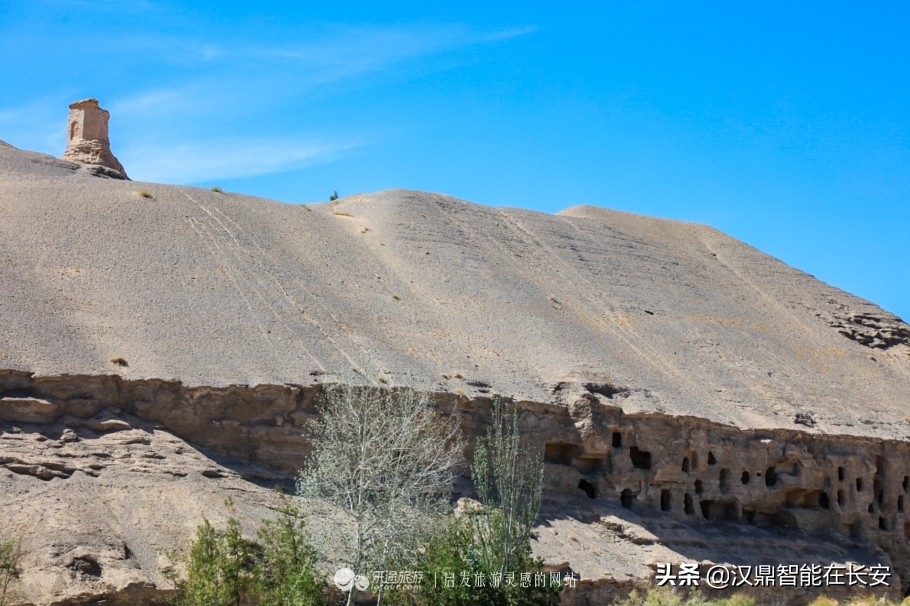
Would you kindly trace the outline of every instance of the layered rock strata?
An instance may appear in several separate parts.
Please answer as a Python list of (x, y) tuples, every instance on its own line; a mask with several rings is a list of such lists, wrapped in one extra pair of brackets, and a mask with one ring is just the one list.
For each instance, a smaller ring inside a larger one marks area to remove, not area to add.
[[(534, 549), (556, 569), (570, 568), (582, 578), (578, 587), (564, 595), (565, 604), (596, 604), (644, 584), (659, 561), (760, 565), (765, 563), (848, 562), (892, 566), (891, 596), (907, 592), (910, 575), (910, 517), (910, 444), (851, 436), (818, 436), (795, 430), (744, 430), (694, 418), (652, 414), (627, 414), (591, 385), (562, 385), (562, 403), (519, 402), (521, 428), (546, 454), (545, 501)], [(0, 483), (5, 489), (0, 506), (20, 520), (27, 564), (22, 581), (34, 604), (79, 603), (77, 596), (104, 596), (112, 604), (137, 603), (131, 595), (163, 600), (169, 589), (160, 571), (166, 552), (187, 541), (201, 512), (218, 519), (217, 494), (235, 495), (248, 523), (269, 515), (274, 499), (263, 486), (290, 482), (311, 447), (305, 434), (323, 386), (266, 385), (217, 388), (187, 387), (175, 381), (126, 381), (114, 376), (37, 377), (25, 372), (7, 371), (0, 374)], [(433, 397), (440, 410), (458, 415), (470, 447), (488, 420), (490, 400), (438, 393)], [(746, 588), (758, 594), (801, 603), (814, 593), (812, 588)], [(43, 514), (41, 523), (26, 523), (26, 505)], [(635, 562), (620, 551), (623, 545), (643, 551)], [(90, 518), (116, 516), (116, 525)]]

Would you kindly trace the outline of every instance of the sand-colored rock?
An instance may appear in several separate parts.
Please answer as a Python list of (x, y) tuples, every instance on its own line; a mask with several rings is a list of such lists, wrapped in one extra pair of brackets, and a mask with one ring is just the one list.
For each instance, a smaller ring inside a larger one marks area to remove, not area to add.
[(108, 169), (99, 173), (111, 177), (124, 179), (128, 178), (124, 169), (111, 150), (109, 136), (109, 112), (100, 107), (97, 99), (86, 99), (70, 104), (67, 126), (67, 147), (61, 159)]

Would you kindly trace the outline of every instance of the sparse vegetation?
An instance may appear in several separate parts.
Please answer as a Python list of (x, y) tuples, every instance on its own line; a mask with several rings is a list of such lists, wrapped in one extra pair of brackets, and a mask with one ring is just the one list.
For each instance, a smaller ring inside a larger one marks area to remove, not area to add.
[(261, 555), (254, 569), (254, 592), (262, 605), (319, 606), (327, 603), (324, 596), (325, 584), (316, 568), (317, 556), (307, 537), (305, 525), (300, 515), (300, 510), (292, 498), (283, 497), (278, 518), (273, 521), (266, 520), (257, 533), (258, 541), (261, 546)]
[[(456, 515), (447, 517), (421, 550), (414, 551), (406, 567), (427, 571), (422, 584), (410, 592), (397, 591), (390, 594), (388, 603), (405, 605), (474, 606), (554, 606), (560, 602), (561, 578), (555, 581), (543, 571), (543, 562), (531, 556), (530, 530), (539, 508), (542, 474), (542, 458), (520, 440), (515, 410), (508, 411), (501, 399), (494, 401), (492, 424), (485, 437), (478, 441), (471, 473), (481, 502), (462, 500)], [(535, 579), (544, 577), (545, 583), (520, 583), (523, 574)]]
[(16, 598), (13, 588), (18, 578), (19, 570), (19, 562), (21, 558), (21, 550), (19, 541), (6, 540), (8, 541), (0, 541), (0, 606), (6, 606), (13, 603)]
[(253, 597), (255, 603), (272, 605), (323, 606), (326, 602), (324, 593), (325, 583), (321, 580), (315, 567), (316, 555), (308, 541), (299, 510), (292, 500), (284, 497), (278, 511), (279, 515), (275, 521), (265, 521), (257, 533), (258, 543), (244, 538), (230, 501), (226, 504), (231, 512), (225, 529), (217, 530), (206, 518), (197, 528), (196, 537), (184, 558), (186, 578), (178, 578), (172, 567), (164, 572), (176, 584), (177, 592), (174, 604), (178, 606), (238, 606)]
[(223, 190), (218, 186), (213, 186), (211, 189), (212, 192), (217, 193), (223, 193)]
[(124, 367), (128, 367), (129, 365), (126, 359), (120, 356), (114, 356), (109, 359), (109, 362), (118, 366)]
[(392, 299), (396, 301), (397, 301), (401, 300), (400, 296), (397, 296), (399, 295), (393, 293), (391, 296)]
[(143, 198), (150, 199), (154, 197), (152, 193), (152, 192), (147, 189), (143, 189), (136, 192), (138, 196), (142, 197)]
[(432, 529), (434, 524), (448, 509), (448, 498), (455, 480), (457, 466), (461, 464), (462, 448), (455, 421), (441, 419), (429, 405), (428, 396), (411, 390), (390, 391), (371, 387), (337, 386), (327, 390), (320, 405), (320, 415), (312, 424), (312, 443), (315, 450), (298, 477), (298, 495), (322, 499), (342, 510), (347, 523), (334, 525), (337, 534), (327, 540), (336, 542), (338, 553), (345, 554), (343, 564), (360, 574), (367, 575), (374, 570), (387, 570), (388, 563), (401, 560), (411, 554)]
[(349, 213), (341, 210), (336, 209), (332, 211), (334, 215), (344, 217), (351, 217), (353, 216)]
[(335, 201), (339, 199), (339, 195), (336, 189), (330, 196), (329, 201)]
[[(197, 529), (196, 536), (185, 558), (186, 578), (181, 580), (175, 577), (172, 570), (164, 571), (176, 581), (177, 589), (176, 606), (238, 606), (253, 585), (254, 553), (254, 544), (242, 536), (239, 520), (231, 514), (224, 530), (216, 530), (205, 517)], [(233, 511), (232, 504), (228, 501), (227, 506)]]
[(493, 399), (492, 422), (486, 436), (478, 440), (471, 469), (474, 483), (482, 508), (470, 516), (474, 523), (474, 531), (483, 546), (481, 556), (485, 561), (485, 568), (492, 571), (498, 570), (504, 573), (515, 569), (518, 562), (526, 561), (530, 552), (530, 534), (539, 511), (541, 497), (543, 473), (542, 453), (522, 441), (515, 409), (508, 410), (501, 397)]
[[(430, 604), (435, 606), (557, 606), (562, 583), (551, 583), (550, 575), (545, 576), (545, 586), (521, 586), (521, 574), (537, 575), (544, 574), (541, 561), (531, 557), (529, 543), (521, 558), (515, 562), (514, 577), (507, 575), (502, 576), (484, 567), (482, 553), (485, 548), (468, 515), (463, 513), (459, 516), (449, 516), (433, 536), (424, 549), (415, 554), (415, 560), (404, 566), (426, 571), (422, 584), (410, 592), (394, 592), (389, 597), (388, 603), (394, 605), (421, 606)], [(477, 577), (484, 579), (483, 585), (475, 584)], [(455, 581), (446, 586), (446, 577)], [(463, 582), (464, 578), (470, 579), (466, 586)]]

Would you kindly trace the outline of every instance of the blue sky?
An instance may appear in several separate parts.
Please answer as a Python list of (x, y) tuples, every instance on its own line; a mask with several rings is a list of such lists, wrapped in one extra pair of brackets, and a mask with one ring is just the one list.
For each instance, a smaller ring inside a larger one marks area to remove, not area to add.
[(64, 147), (67, 104), (76, 99), (96, 96), (111, 113), (112, 148), (134, 179), (211, 186), (293, 202), (324, 201), (335, 189), (343, 195), (397, 187), (443, 192), (480, 203), (553, 212), (572, 205), (589, 204), (671, 218), (708, 223), (830, 283), (870, 299), (907, 319), (910, 313), (910, 2), (754, 2), (496, 3), (360, 2), (212, 2), (68, 0), (0, 1), (0, 138), (18, 147), (60, 155)]

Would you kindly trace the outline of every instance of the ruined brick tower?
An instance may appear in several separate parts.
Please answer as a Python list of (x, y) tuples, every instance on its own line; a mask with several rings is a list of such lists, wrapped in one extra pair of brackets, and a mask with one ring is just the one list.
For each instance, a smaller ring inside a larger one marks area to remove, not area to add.
[(123, 167), (111, 151), (108, 132), (109, 112), (101, 108), (97, 99), (88, 99), (75, 102), (70, 105), (67, 133), (67, 148), (61, 158), (84, 164), (99, 166), (117, 171), (118, 175), (105, 173), (113, 177), (128, 178)]

